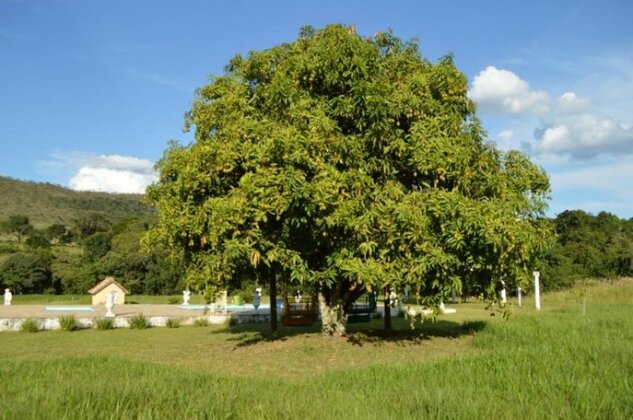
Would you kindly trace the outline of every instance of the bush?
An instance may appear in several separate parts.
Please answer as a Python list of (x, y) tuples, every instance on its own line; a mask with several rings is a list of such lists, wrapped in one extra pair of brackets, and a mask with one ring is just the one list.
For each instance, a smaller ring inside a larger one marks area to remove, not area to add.
[(145, 329), (150, 327), (150, 323), (148, 318), (144, 315), (140, 313), (129, 318), (129, 327), (132, 329)]
[(112, 318), (96, 318), (95, 320), (95, 324), (98, 330), (110, 330), (115, 328), (114, 323)]
[(60, 330), (64, 331), (74, 331), (80, 329), (80, 325), (78, 321), (74, 315), (66, 315), (59, 317)]
[(257, 285), (254, 283), (249, 283), (251, 284), (242, 285), (242, 287), (237, 293), (241, 298), (243, 303), (250, 304), (253, 302), (253, 298)]
[(199, 318), (194, 321), (194, 326), (199, 327), (206, 327), (210, 324), (209, 323), (208, 319), (204, 318)]
[(50, 256), (45, 253), (27, 253), (20, 252), (10, 254), (0, 265), (0, 283), (9, 288), (15, 293), (40, 293), (50, 287), (52, 282), (52, 278)]
[(13, 244), (7, 243), (0, 243), (0, 254), (10, 254), (19, 252), (20, 248), (17, 246)]
[(84, 257), (90, 262), (94, 262), (103, 257), (107, 254), (110, 249), (110, 235), (100, 232), (87, 237), (83, 242)]
[(169, 297), (168, 299), (168, 303), (171, 304), (176, 304), (180, 303), (182, 299), (179, 297)]
[(49, 241), (44, 235), (38, 234), (33, 234), (26, 239), (25, 244), (30, 248), (36, 249), (39, 248), (43, 248), (47, 249), (52, 247), (51, 246)]
[(40, 327), (39, 321), (35, 319), (30, 318), (23, 321), (20, 327), (20, 332), (25, 332), (34, 333), (39, 331)]
[(179, 319), (175, 318), (168, 318), (166, 323), (166, 327), (171, 328), (178, 328), (180, 325), (180, 323)]

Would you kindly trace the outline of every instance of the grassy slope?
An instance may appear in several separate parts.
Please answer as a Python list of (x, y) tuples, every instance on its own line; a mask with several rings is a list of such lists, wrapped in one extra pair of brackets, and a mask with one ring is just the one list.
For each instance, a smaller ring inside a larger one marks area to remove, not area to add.
[(9, 216), (17, 214), (27, 216), (36, 228), (44, 228), (55, 223), (60, 223), (68, 225), (83, 214), (91, 212), (104, 213), (111, 221), (117, 221), (133, 215), (146, 214), (150, 211), (141, 201), (143, 196), (130, 194), (114, 194), (90, 192), (79, 192), (67, 189), (60, 186), (44, 183), (26, 182), (0, 176), (0, 220), (6, 220)]
[(400, 319), (396, 324), (403, 330), (384, 339), (374, 330), (353, 333), (350, 339), (324, 338), (310, 330), (283, 329), (281, 339), (268, 341), (261, 327), (203, 328), (62, 332), (56, 331), (33, 334), (11, 333), (0, 334), (0, 377), (12, 379), (0, 381), (0, 418), (40, 418), (43, 412), (50, 418), (335, 418), (482, 418), (633, 418), (633, 318), (633, 280), (591, 286), (588, 295), (587, 316), (581, 316), (581, 294), (576, 291), (544, 296), (541, 314), (525, 305), (508, 321), (489, 317), (485, 311), (471, 306), (445, 321), (409, 334)]

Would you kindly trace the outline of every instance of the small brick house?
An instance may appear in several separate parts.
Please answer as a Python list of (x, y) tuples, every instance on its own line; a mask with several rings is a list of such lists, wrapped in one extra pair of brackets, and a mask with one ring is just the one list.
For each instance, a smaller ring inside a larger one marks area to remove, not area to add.
[(113, 291), (115, 292), (115, 304), (120, 305), (125, 303), (125, 295), (130, 293), (112, 277), (106, 277), (104, 280), (88, 291), (92, 296), (92, 305), (104, 305), (108, 294)]

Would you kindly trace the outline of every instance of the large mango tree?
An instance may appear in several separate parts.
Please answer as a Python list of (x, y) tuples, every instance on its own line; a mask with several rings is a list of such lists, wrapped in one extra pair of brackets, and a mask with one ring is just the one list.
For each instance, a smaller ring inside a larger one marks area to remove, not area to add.
[(486, 138), (467, 92), (467, 80), (448, 56), (434, 63), (422, 58), (416, 41), (405, 42), (386, 32), (363, 38), (351, 27), (332, 25), (319, 30), (303, 27), (296, 41), (232, 58), (223, 73), (198, 90), (186, 120), (186, 128), (195, 130), (195, 141), (189, 145), (171, 144), (157, 165), (161, 177), (147, 192), (159, 214), (149, 239), (162, 242), (186, 260), (188, 284), (202, 288), (219, 288), (248, 268), (274, 288), (277, 280), (312, 285), (319, 291), (323, 330), (327, 334), (345, 334), (347, 309), (364, 291), (409, 287), (427, 304), (438, 304), (452, 292), (493, 293), (501, 278), (509, 285), (528, 281), (534, 258), (544, 251), (552, 235), (541, 220), (549, 193), (549, 178), (520, 151), (500, 152)]

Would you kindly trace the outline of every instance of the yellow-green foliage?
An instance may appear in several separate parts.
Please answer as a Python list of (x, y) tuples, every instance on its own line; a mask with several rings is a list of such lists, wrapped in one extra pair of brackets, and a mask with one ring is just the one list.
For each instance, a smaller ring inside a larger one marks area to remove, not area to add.
[(549, 194), (548, 176), (519, 151), (500, 152), (487, 142), (468, 93), (468, 82), (449, 55), (434, 63), (422, 57), (416, 41), (403, 41), (387, 31), (367, 38), (342, 25), (329, 25), (321, 29), (303, 28), (295, 41), (232, 58), (224, 73), (199, 89), (187, 118), (187, 127), (195, 129), (195, 142), (185, 146), (172, 143), (157, 165), (161, 179), (148, 190), (148, 197), (158, 208), (158, 223), (148, 238), (166, 244), (175, 254), (187, 256), (186, 281), (199, 289), (225, 287), (239, 273), (255, 271), (266, 282), (275, 276), (296, 284), (319, 284), (326, 306), (340, 318), (348, 306), (368, 288), (409, 287), (436, 305), (453, 291), (494, 296), (502, 278), (512, 287), (528, 281), (535, 257), (547, 250), (552, 236), (549, 226), (541, 221)]

